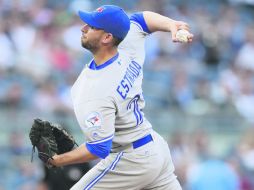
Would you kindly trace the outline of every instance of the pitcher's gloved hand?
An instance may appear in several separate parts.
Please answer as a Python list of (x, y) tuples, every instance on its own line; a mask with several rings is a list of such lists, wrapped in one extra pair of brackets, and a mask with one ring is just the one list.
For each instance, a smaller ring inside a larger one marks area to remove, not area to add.
[[(59, 125), (50, 123), (50, 122), (39, 119), (35, 119), (29, 134), (30, 139), (33, 146), (33, 151), (34, 153), (36, 147), (38, 151), (38, 157), (43, 161), (45, 165), (49, 168), (54, 167), (52, 166), (54, 165), (50, 164), (50, 159), (53, 159), (54, 154), (61, 154), (69, 151), (73, 149), (74, 145), (77, 144), (72, 136), (64, 129)], [(33, 158), (33, 152), (32, 155), (32, 157), (31, 161)]]

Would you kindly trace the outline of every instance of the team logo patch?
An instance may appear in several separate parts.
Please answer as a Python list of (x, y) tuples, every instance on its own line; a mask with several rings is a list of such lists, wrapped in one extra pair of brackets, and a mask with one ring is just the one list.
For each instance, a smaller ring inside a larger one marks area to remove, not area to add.
[(104, 8), (100, 7), (95, 10), (100, 13), (101, 12), (103, 12)]
[(94, 112), (90, 113), (87, 117), (85, 121), (86, 126), (89, 128), (96, 127), (100, 127), (102, 123), (102, 120), (100, 114), (97, 112)]

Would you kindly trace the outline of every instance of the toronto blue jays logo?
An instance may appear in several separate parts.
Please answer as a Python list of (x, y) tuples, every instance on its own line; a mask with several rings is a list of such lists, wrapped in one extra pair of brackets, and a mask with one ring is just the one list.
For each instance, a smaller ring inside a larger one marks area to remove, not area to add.
[(97, 112), (93, 112), (91, 113), (90, 113), (87, 117), (85, 121), (86, 125), (88, 128), (93, 127), (100, 127), (102, 122), (100, 114)]
[(102, 7), (100, 7), (95, 10), (100, 13), (101, 12), (105, 9)]

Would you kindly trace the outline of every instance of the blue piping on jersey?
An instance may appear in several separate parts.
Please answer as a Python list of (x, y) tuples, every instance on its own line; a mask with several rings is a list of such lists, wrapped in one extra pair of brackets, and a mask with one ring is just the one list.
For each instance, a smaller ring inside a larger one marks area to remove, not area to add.
[(94, 60), (93, 59), (89, 65), (89, 68), (93, 70), (100, 70), (106, 67), (112, 63), (118, 58), (119, 54), (118, 52), (116, 55), (104, 63), (100, 65), (97, 66)]
[(103, 139), (99, 139), (101, 140), (86, 142), (89, 144), (96, 144), (107, 141), (111, 139), (113, 139), (114, 135), (114, 134), (110, 136)]
[(114, 170), (117, 164), (120, 160), (123, 155), (123, 152), (119, 152), (117, 156), (113, 162), (108, 168), (104, 169), (102, 173), (99, 175), (87, 185), (84, 189), (85, 190), (90, 190), (101, 178), (107, 174), (109, 170)]
[(150, 34), (151, 32), (148, 27), (144, 18), (144, 16), (142, 12), (138, 12), (140, 13), (135, 13), (131, 15), (130, 20), (131, 21), (137, 22), (135, 24), (137, 23), (140, 27), (141, 25), (142, 30), (147, 33)]

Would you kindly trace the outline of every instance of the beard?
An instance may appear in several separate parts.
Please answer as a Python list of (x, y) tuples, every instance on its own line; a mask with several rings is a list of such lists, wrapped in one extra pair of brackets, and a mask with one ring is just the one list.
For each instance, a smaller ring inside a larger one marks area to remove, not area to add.
[(95, 40), (91, 42), (90, 43), (87, 39), (86, 41), (81, 39), (81, 43), (82, 47), (92, 52), (93, 53), (97, 52), (97, 51), (99, 48), (97, 40)]

